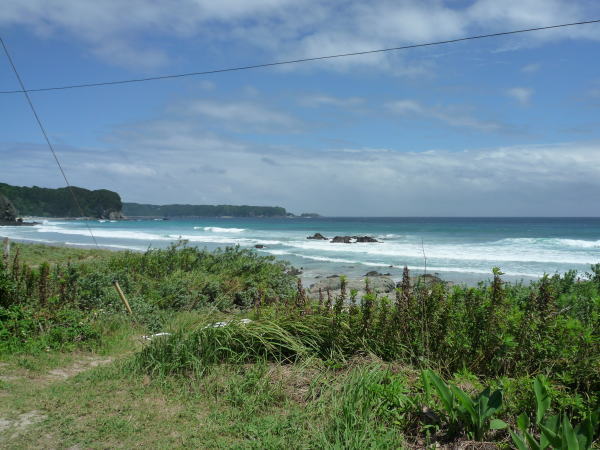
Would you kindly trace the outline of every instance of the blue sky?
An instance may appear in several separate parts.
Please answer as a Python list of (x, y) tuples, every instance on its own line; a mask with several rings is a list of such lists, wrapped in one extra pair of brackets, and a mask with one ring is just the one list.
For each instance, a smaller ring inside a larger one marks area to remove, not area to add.
[[(279, 67), (130, 85), (33, 93), (32, 97), (73, 185), (117, 190), (125, 201), (156, 203), (219, 203), (281, 205), (296, 213), (314, 211), (329, 215), (421, 215), (434, 216), (489, 215), (598, 216), (600, 209), (600, 24), (410, 50)], [(181, 0), (165, 2), (107, 0), (91, 2), (75, 1), (5, 0), (0, 11), (0, 31), (28, 88), (187, 72), (404, 45), (466, 36), (600, 18), (600, 3), (594, 0), (353, 1), (321, 0)], [(60, 186), (64, 185), (21, 94), (0, 95), (0, 181), (22, 185)], [(19, 88), (4, 57), (0, 58), (0, 91)]]

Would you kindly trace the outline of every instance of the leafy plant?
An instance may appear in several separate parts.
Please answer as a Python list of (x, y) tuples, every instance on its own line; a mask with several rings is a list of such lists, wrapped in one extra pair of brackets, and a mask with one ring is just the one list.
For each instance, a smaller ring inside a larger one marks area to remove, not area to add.
[(492, 416), (502, 407), (502, 390), (496, 390), (492, 393), (489, 387), (485, 389), (474, 398), (470, 396), (454, 384), (448, 384), (434, 372), (430, 370), (426, 370), (421, 373), (427, 399), (431, 398), (431, 385), (435, 388), (448, 417), (450, 428), (457, 429), (464, 427), (469, 438), (480, 441), (489, 430), (503, 429), (507, 427), (506, 422)]
[(410, 389), (405, 378), (397, 375), (392, 375), (387, 378), (383, 379), (379, 382), (369, 385), (368, 389), (380, 398), (380, 402), (376, 409), (378, 414), (394, 425), (402, 428), (406, 428), (408, 424), (416, 419), (419, 411), (419, 399)]
[[(597, 434), (600, 423), (600, 408), (589, 414), (576, 426), (572, 425), (566, 414), (558, 415), (546, 415), (551, 403), (551, 398), (547, 385), (547, 381), (543, 375), (539, 375), (533, 382), (534, 391), (536, 399), (536, 415), (535, 426), (539, 429), (537, 433), (532, 433), (529, 417), (523, 413), (517, 418), (517, 425), (522, 434), (511, 431), (511, 436), (514, 444), (520, 450), (543, 450), (549, 448), (571, 450), (591, 450), (595, 434)], [(539, 435), (539, 440), (534, 436)]]

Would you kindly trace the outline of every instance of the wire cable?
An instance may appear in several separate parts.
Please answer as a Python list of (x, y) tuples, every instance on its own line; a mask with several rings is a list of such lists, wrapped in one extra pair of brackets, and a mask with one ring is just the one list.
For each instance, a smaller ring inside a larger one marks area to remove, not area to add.
[(172, 74), (142, 78), (78, 84), (41, 88), (4, 91), (0, 91), (0, 94), (10, 94), (24, 92), (39, 92), (104, 86), (137, 83), (151, 81), (206, 75), (262, 68), (330, 59), (404, 50), (416, 48), (447, 44), (486, 38), (553, 29), (596, 23), (600, 23), (600, 19), (569, 23), (502, 32), (472, 36), (448, 40), (408, 45), (396, 47), (363, 51), (290, 60), (243, 66), (211, 70), (176, 74)]
[[(65, 172), (43, 125), (30, 97), (18, 72), (6, 45), (3, 39), (0, 36), (0, 42), (15, 75), (18, 81), (24, 95), (34, 116), (43, 136), (62, 175), (74, 201), (83, 219), (85, 216), (83, 210), (76, 196), (72, 186), (69, 182)], [(91, 228), (87, 220), (84, 221), (96, 247), (99, 247)]]

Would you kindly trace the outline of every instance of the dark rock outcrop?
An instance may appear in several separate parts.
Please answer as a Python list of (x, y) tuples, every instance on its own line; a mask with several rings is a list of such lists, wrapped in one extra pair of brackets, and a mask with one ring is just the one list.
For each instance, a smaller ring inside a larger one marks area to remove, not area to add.
[(261, 249), (265, 248), (265, 245), (260, 244), (256, 244), (254, 247), (258, 249)]
[(379, 242), (378, 240), (369, 236), (355, 236), (356, 242), (365, 243), (375, 242)]
[[(454, 284), (453, 282), (444, 280), (436, 274), (419, 274), (421, 275), (410, 276), (410, 285), (415, 286), (422, 285), (427, 287), (431, 287), (437, 284), (443, 284), (447, 286), (453, 286)], [(402, 286), (402, 282), (398, 282), (396, 287), (400, 288)]]
[(108, 215), (106, 211), (104, 212), (103, 213), (101, 218), (102, 218), (110, 220), (120, 220), (124, 219), (124, 217), (121, 211), (110, 211), (109, 210)]
[(320, 233), (316, 233), (312, 236), (308, 236), (307, 239), (322, 240), (327, 240), (328, 238), (324, 236)]
[(336, 236), (330, 241), (333, 243), (351, 243), (352, 236)]
[(369, 271), (363, 276), (368, 277), (387, 276), (391, 276), (391, 273), (382, 273), (375, 271)]
[[(329, 276), (328, 278), (322, 279), (310, 286), (309, 292), (314, 295), (318, 294), (320, 288), (324, 292), (328, 289), (330, 290), (332, 295), (336, 296), (340, 294), (341, 284), (341, 280), (339, 276)], [(391, 277), (385, 276), (368, 276), (370, 289), (374, 292), (381, 294), (388, 294), (394, 292), (396, 286), (394, 281)], [(355, 289), (357, 290), (359, 300), (365, 293), (365, 278), (349, 278), (346, 287), (348, 296), (351, 290)]]
[(336, 236), (329, 242), (336, 243), (364, 243), (379, 242), (378, 240), (369, 236)]
[(365, 274), (365, 277), (381, 276), (384, 275), (376, 271), (370, 271)]
[(293, 267), (291, 267), (287, 272), (288, 275), (297, 276), (302, 274), (303, 272), (300, 267), (300, 269)]
[(6, 197), (0, 193), (0, 225), (11, 225), (17, 223), (17, 212), (14, 206), (10, 200)]

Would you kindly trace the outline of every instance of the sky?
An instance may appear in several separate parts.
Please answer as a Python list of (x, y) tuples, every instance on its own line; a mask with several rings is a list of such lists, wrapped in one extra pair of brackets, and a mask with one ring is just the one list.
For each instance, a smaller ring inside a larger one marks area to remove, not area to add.
[[(294, 213), (311, 212), (332, 216), (600, 216), (600, 23), (422, 48), (275, 67), (124, 85), (34, 93), (30, 94), (72, 185), (117, 190), (124, 201), (147, 203), (238, 204), (282, 206)], [(0, 32), (28, 89), (199, 71), (399, 46), (600, 18), (600, 3), (596, 0), (344, 0), (187, 0), (157, 1), (3, 0), (0, 10)], [(65, 185), (22, 94), (0, 94), (0, 183), (57, 187)], [(4, 55), (0, 55), (0, 91), (19, 89)]]

